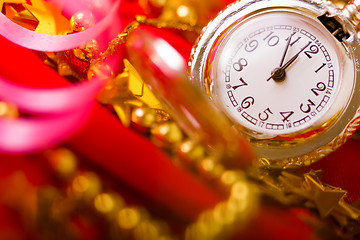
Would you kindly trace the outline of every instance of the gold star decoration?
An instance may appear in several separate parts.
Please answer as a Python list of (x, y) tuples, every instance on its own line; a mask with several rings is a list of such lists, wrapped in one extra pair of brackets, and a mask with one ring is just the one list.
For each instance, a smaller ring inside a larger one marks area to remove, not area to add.
[[(252, 176), (259, 181), (259, 187), (265, 195), (269, 196), (274, 199), (287, 206), (296, 207), (304, 207), (318, 214), (319, 218), (329, 223), (331, 227), (327, 228), (327, 231), (331, 230), (340, 236), (345, 237), (353, 237), (360, 233), (360, 209), (354, 205), (347, 202), (343, 199), (346, 197), (347, 191), (321, 182), (319, 176), (321, 172), (320, 170), (316, 171), (312, 170), (307, 173), (293, 172), (283, 171), (274, 173), (263, 170), (253, 172)], [(325, 229), (319, 229), (320, 231)]]
[(0, 10), (11, 20), (19, 25), (23, 27), (40, 33), (56, 35), (57, 34), (65, 34), (70, 32), (70, 27), (69, 20), (65, 18), (62, 14), (60, 9), (49, 2), (46, 2), (42, 0), (32, 0), (28, 1), (24, 0), (0, 0)]
[(98, 96), (98, 100), (102, 103), (107, 104), (112, 104), (118, 116), (122, 122), (126, 126), (130, 126), (131, 109), (135, 107), (139, 107), (145, 105), (151, 108), (159, 110), (163, 109), (162, 105), (159, 101), (151, 91), (146, 85), (136, 70), (126, 58), (124, 61), (125, 71), (109, 81), (107, 85), (101, 91)]
[(347, 192), (343, 190), (331, 188), (320, 183), (320, 181), (314, 176), (310, 173), (311, 174), (305, 174), (304, 176), (305, 180), (304, 184), (308, 185), (309, 191), (314, 194), (312, 194), (313, 200), (318, 210), (321, 217), (324, 218), (328, 216), (345, 196)]
[(26, 0), (0, 0), (0, 10), (2, 13), (4, 4), (10, 3), (13, 4), (19, 4), (26, 3)]
[(71, 31), (70, 28), (69, 20), (62, 15), (61, 10), (52, 4), (41, 0), (30, 0), (32, 4), (24, 4), (24, 6), (39, 22), (38, 26), (36, 27), (35, 31), (40, 33), (57, 35), (55, 34), (63, 34)]
[(3, 11), (5, 14), (10, 20), (23, 27), (33, 31), (35, 30), (38, 23), (37, 19), (32, 16), (29, 12), (20, 5), (7, 4), (3, 6)]

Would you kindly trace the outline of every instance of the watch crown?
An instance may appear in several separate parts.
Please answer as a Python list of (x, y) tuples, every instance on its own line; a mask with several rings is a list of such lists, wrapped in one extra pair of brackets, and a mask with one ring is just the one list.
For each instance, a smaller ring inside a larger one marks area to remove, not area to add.
[(348, 18), (348, 19), (353, 25), (358, 32), (360, 28), (360, 0), (351, 0), (347, 5), (346, 4), (342, 10), (343, 17), (344, 16)]

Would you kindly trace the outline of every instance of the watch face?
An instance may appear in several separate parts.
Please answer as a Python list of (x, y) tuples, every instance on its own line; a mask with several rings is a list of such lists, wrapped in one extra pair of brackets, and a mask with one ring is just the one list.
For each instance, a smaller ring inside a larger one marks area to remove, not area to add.
[(255, 15), (237, 25), (230, 27), (218, 45), (211, 69), (211, 81), (209, 85), (211, 97), (233, 121), (243, 126), (251, 132), (259, 133), (268, 136), (286, 135), (301, 131), (306, 131), (325, 123), (328, 119), (323, 120), (325, 113), (331, 109), (341, 83), (341, 54), (338, 49), (338, 43), (324, 27), (316, 20), (294, 12), (274, 11)]

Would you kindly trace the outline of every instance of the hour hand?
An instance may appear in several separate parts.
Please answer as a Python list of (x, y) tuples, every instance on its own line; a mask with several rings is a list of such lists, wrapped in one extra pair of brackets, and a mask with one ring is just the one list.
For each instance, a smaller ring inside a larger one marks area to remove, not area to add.
[(311, 41), (309, 41), (304, 47), (300, 49), (300, 51), (296, 54), (288, 61), (285, 64), (278, 68), (274, 69), (271, 75), (267, 80), (268, 82), (270, 79), (274, 79), (274, 80), (279, 82), (284, 80), (286, 75), (286, 74), (285, 70), (293, 63), (304, 50), (310, 45)]

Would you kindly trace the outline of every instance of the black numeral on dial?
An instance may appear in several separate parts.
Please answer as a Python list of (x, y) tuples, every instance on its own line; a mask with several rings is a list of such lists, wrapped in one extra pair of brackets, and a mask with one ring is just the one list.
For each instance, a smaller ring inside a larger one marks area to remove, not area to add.
[(243, 70), (243, 68), (247, 66), (248, 64), (247, 60), (243, 58), (240, 58), (238, 61), (233, 64), (234, 71), (235, 70), (239, 72)]
[(265, 38), (263, 38), (264, 41), (267, 40), (267, 44), (272, 47), (277, 45), (278, 44), (280, 39), (279, 38), (278, 36), (272, 34), (275, 33), (271, 31)]
[(262, 112), (258, 114), (259, 119), (263, 121), (265, 121), (269, 118), (270, 114), (273, 114), (271, 110), (269, 109), (271, 108), (268, 108), (266, 109)]
[(309, 59), (311, 59), (313, 54), (317, 54), (319, 52), (319, 48), (315, 45), (311, 45), (309, 49), (310, 50), (304, 51), (304, 53)]
[(321, 91), (325, 91), (326, 90), (326, 86), (325, 83), (321, 82), (318, 82), (316, 86), (316, 88), (312, 88), (311, 91), (316, 95), (314, 96), (318, 96), (320, 94), (317, 92)]
[(245, 48), (245, 51), (249, 52), (253, 52), (258, 46), (258, 41), (256, 40), (251, 40), (247, 45), (246, 43), (244, 50)]
[(322, 68), (326, 66), (326, 63), (322, 63), (322, 64), (319, 68), (315, 70), (315, 73), (318, 73)]
[(289, 119), (294, 113), (294, 111), (289, 111), (285, 112), (280, 112), (280, 114), (281, 114), (283, 118), (282, 120), (283, 122), (287, 122), (291, 121)]
[(241, 103), (241, 107), (244, 109), (246, 109), (250, 107), (250, 106), (254, 104), (255, 100), (253, 97), (249, 96), (244, 99), (243, 100)]
[(241, 83), (241, 84), (233, 86), (232, 87), (234, 90), (238, 88), (243, 86), (247, 86), (248, 84), (244, 81), (242, 77), (239, 78), (241, 79), (239, 79)]
[(316, 105), (314, 103), (311, 99), (308, 99), (308, 104), (307, 102), (306, 107), (303, 106), (306, 106), (302, 103), (300, 106), (300, 110), (305, 113), (309, 113), (312, 109), (311, 108)]

